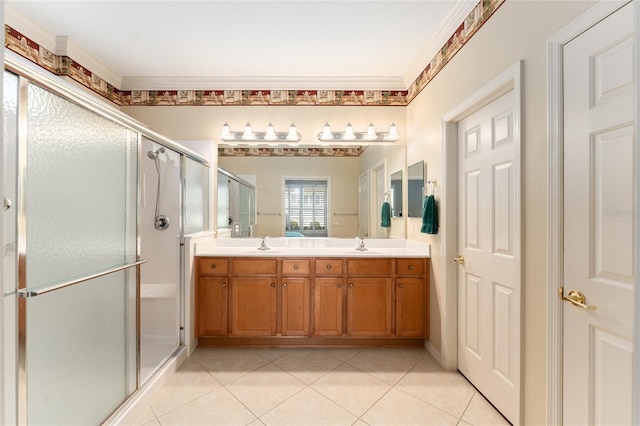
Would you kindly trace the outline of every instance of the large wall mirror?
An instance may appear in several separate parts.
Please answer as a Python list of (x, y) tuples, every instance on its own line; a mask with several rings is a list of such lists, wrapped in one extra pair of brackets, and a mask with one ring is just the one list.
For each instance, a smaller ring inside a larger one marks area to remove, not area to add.
[(424, 181), (425, 171), (424, 162), (420, 161), (408, 167), (408, 178), (407, 193), (408, 217), (421, 217), (425, 191), (424, 188), (425, 186)]
[[(367, 217), (370, 231), (362, 236), (373, 238), (382, 236), (378, 230), (380, 223), (380, 210), (385, 192), (390, 192), (391, 183), (392, 172), (405, 170), (405, 145), (386, 146), (370, 146), (358, 152), (336, 149), (331, 156), (321, 152), (325, 147), (310, 147), (307, 156), (293, 155), (284, 149), (276, 149), (270, 152), (253, 147), (250, 152), (232, 147), (224, 148), (218, 157), (218, 166), (255, 184), (256, 188), (256, 220), (254, 236), (269, 236), (273, 237), (292, 236), (291, 229), (287, 230), (287, 223), (297, 222), (299, 226), (298, 232), (304, 233), (306, 226), (318, 232), (325, 231), (328, 237), (351, 238), (360, 235), (360, 223), (363, 215)], [(327, 192), (302, 193), (301, 214), (306, 216), (298, 219), (290, 217), (291, 209), (297, 199), (291, 199), (289, 203), (285, 203), (285, 186), (287, 181), (327, 181)], [(386, 237), (405, 238), (405, 226), (399, 219), (395, 219)], [(361, 197), (367, 197), (369, 212), (360, 212)], [(402, 193), (396, 204), (398, 216), (405, 217), (402, 208)], [(397, 183), (400, 193), (402, 186), (401, 180)], [(321, 213), (326, 200), (325, 215)], [(366, 178), (368, 188), (362, 188)]]

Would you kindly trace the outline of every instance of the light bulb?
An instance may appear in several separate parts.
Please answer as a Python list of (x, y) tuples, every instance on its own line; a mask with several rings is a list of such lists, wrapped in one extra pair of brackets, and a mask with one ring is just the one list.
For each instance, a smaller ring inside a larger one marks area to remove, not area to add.
[(345, 131), (342, 139), (345, 140), (354, 140), (356, 137), (353, 131), (352, 125), (349, 123), (348, 123), (345, 129)]
[(220, 135), (220, 139), (224, 140), (228, 140), (233, 139), (233, 138), (230, 132), (230, 128), (227, 122), (226, 121), (223, 125), (222, 132)]
[(301, 138), (300, 137), (297, 132), (297, 130), (294, 123), (293, 122), (290, 126), (288, 135), (287, 135), (286, 139), (289, 141), (297, 141)]
[(376, 132), (375, 131), (374, 125), (371, 123), (370, 123), (366, 134), (364, 137), (365, 140), (369, 140), (369, 141), (377, 139), (378, 136)]
[(392, 123), (392, 124), (390, 127), (388, 135), (384, 138), (387, 140), (395, 141), (399, 139), (399, 135), (395, 123)]
[(323, 132), (319, 135), (319, 139), (323, 141), (328, 141), (333, 139), (334, 137), (331, 131), (331, 129), (329, 124), (328, 122), (324, 125)]
[(272, 123), (269, 123), (267, 127), (266, 133), (264, 137), (264, 140), (271, 141), (273, 141), (277, 139)]
[(252, 128), (249, 122), (247, 122), (245, 126), (244, 132), (242, 136), (242, 139), (245, 140), (253, 140), (256, 138), (255, 137), (253, 133)]

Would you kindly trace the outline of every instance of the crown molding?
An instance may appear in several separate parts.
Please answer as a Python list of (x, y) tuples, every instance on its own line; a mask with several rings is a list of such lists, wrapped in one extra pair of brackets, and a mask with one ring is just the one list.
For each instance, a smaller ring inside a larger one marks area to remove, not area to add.
[(15, 10), (10, 5), (6, 5), (6, 24), (12, 28), (23, 34), (43, 48), (48, 50), (59, 56), (66, 56), (70, 58), (104, 80), (116, 88), (121, 86), (122, 77), (120, 76), (110, 68), (83, 49), (65, 35), (52, 35)]
[(85, 50), (80, 47), (72, 40), (67, 36), (56, 36), (56, 47), (55, 52), (57, 55), (70, 57), (76, 62), (88, 69), (108, 83), (117, 88), (121, 87), (122, 83), (122, 77), (114, 71)]
[(5, 4), (5, 24), (25, 35), (27, 35), (29, 39), (35, 42), (42, 47), (54, 53), (56, 49), (56, 37), (50, 34), (18, 12), (8, 4)]
[(437, 54), (443, 46), (459, 27), (478, 4), (476, 1), (462, 1), (457, 3), (442, 21), (433, 34), (408, 67), (403, 76), (405, 87), (409, 87)]
[(121, 90), (190, 90), (206, 88), (213, 88), (220, 90), (295, 90), (302, 88), (317, 90), (376, 90), (405, 91), (407, 88), (401, 76), (393, 77), (323, 77), (319, 76), (309, 77), (295, 77), (279, 76), (275, 77), (253, 76), (225, 77), (209, 77), (203, 76), (183, 77), (126, 76), (122, 78)]

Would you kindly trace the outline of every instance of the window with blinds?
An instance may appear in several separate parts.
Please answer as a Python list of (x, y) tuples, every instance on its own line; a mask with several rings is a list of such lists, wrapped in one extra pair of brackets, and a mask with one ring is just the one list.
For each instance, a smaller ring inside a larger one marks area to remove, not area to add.
[(284, 197), (284, 206), (286, 218), (285, 225), (287, 232), (298, 232), (308, 237), (327, 237), (327, 189), (328, 185), (326, 180), (285, 180)]

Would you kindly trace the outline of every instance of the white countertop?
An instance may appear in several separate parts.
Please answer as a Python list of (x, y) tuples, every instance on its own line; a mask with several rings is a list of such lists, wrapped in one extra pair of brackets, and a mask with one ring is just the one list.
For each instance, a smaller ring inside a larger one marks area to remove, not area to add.
[(262, 240), (261, 238), (220, 238), (196, 244), (195, 256), (227, 256), (250, 257), (354, 257), (371, 258), (382, 257), (415, 258), (430, 257), (430, 245), (411, 240), (397, 239), (364, 239), (365, 251), (358, 251), (359, 239), (347, 238), (268, 238), (264, 241), (269, 250), (259, 250)]

